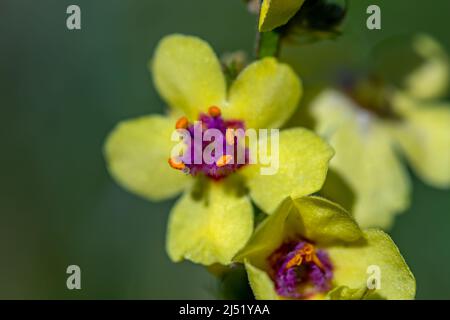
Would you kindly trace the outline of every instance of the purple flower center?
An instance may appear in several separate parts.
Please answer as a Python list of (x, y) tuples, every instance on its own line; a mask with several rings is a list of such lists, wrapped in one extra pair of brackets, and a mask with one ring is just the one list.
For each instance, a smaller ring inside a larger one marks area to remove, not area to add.
[(208, 114), (202, 113), (199, 116), (198, 121), (191, 123), (184, 117), (177, 120), (176, 129), (184, 129), (187, 137), (184, 137), (187, 148), (182, 156), (180, 160), (169, 159), (169, 164), (174, 168), (195, 176), (202, 174), (215, 180), (219, 180), (234, 172), (249, 163), (249, 152), (245, 145), (245, 138), (240, 139), (244, 136), (245, 128), (244, 121), (234, 120), (225, 120), (221, 115), (221, 110), (217, 107), (213, 106), (208, 109)]
[(275, 288), (279, 296), (288, 298), (301, 299), (307, 299), (317, 294), (324, 293), (331, 289), (331, 281), (333, 277), (333, 266), (327, 253), (323, 250), (317, 250), (311, 243), (304, 241), (291, 241), (283, 244), (274, 252), (269, 256), (268, 261), (271, 268), (271, 276), (275, 284)]

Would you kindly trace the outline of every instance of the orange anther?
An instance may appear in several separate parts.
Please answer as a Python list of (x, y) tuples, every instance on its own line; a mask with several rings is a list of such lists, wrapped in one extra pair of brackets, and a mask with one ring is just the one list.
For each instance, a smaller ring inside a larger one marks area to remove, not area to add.
[(311, 244), (305, 244), (302, 249), (298, 250), (294, 256), (287, 263), (285, 267), (287, 269), (297, 266), (301, 265), (303, 261), (309, 262), (313, 262), (316, 265), (321, 269), (324, 270), (324, 267), (322, 263), (315, 253), (315, 249), (313, 245)]
[(178, 119), (175, 126), (177, 130), (178, 129), (186, 129), (188, 127), (189, 123), (188, 119), (186, 117), (182, 117)]
[(217, 117), (221, 115), (221, 109), (219, 107), (215, 106), (210, 106), (208, 110), (208, 114), (213, 117)]
[(291, 268), (292, 267), (301, 265), (303, 258), (301, 254), (299, 253), (298, 253), (290, 260), (289, 260), (285, 267), (287, 269)]
[(169, 158), (168, 161), (169, 165), (173, 168), (179, 170), (183, 170), (185, 168), (185, 164), (183, 162), (179, 162), (173, 159), (174, 158)]
[(314, 247), (310, 244), (305, 244), (303, 248), (302, 247), (302, 252), (305, 254), (312, 254), (314, 251)]
[(218, 167), (222, 167), (226, 165), (232, 161), (233, 157), (230, 155), (223, 155), (223, 156), (219, 158), (216, 162), (216, 164)]

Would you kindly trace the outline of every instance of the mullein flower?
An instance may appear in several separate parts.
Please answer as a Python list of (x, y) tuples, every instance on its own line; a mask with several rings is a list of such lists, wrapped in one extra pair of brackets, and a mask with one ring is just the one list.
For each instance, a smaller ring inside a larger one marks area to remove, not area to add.
[(273, 300), (278, 299), (413, 299), (415, 295), (415, 280), (398, 249), (388, 235), (378, 229), (362, 230), (348, 213), (339, 206), (323, 198), (312, 196), (293, 199), (288, 197), (272, 215), (260, 224), (246, 246), (235, 256), (235, 261), (244, 263), (246, 268), (250, 285), (256, 298)]
[(450, 110), (448, 104), (434, 100), (445, 92), (448, 82), (448, 58), (438, 44), (430, 38), (422, 35), (415, 39), (415, 48), (425, 62), (405, 80), (405, 88), (401, 90), (374, 79), (348, 85), (341, 90), (327, 90), (318, 96), (311, 106), (312, 113), (316, 121), (316, 130), (329, 141), (337, 152), (330, 165), (353, 190), (355, 194), (355, 201), (352, 211), (360, 226), (390, 228), (395, 215), (405, 210), (409, 205), (410, 184), (408, 176), (395, 149), (403, 153), (416, 173), (426, 182), (435, 187), (446, 188), (450, 183)]
[(237, 165), (232, 161), (234, 148), (211, 162), (189, 163), (183, 160), (184, 156), (190, 156), (197, 148), (204, 152), (205, 144), (187, 146), (181, 159), (170, 157), (173, 146), (171, 135), (175, 129), (185, 130), (190, 137), (197, 127), (219, 130), (222, 134), (220, 144), (224, 146), (235, 141), (226, 132), (231, 128), (276, 128), (282, 125), (294, 111), (302, 93), (301, 82), (289, 66), (279, 63), (273, 58), (262, 59), (251, 64), (242, 71), (227, 90), (220, 63), (213, 51), (207, 43), (195, 37), (180, 35), (170, 35), (161, 40), (151, 63), (151, 69), (156, 88), (172, 110), (167, 116), (151, 115), (120, 123), (108, 137), (105, 147), (105, 154), (110, 172), (117, 182), (130, 191), (153, 201), (165, 200), (185, 191), (171, 211), (168, 225), (167, 250), (172, 261), (186, 259), (206, 265), (217, 263), (229, 264), (233, 256), (245, 245), (253, 230), (253, 210), (250, 198), (266, 213), (271, 213), (285, 197), (307, 195), (318, 191), (322, 186), (333, 151), (329, 145), (311, 131), (299, 128), (285, 130), (279, 134), (279, 169), (274, 175), (260, 175), (261, 164), (249, 164), (250, 150), (245, 149), (245, 162)]

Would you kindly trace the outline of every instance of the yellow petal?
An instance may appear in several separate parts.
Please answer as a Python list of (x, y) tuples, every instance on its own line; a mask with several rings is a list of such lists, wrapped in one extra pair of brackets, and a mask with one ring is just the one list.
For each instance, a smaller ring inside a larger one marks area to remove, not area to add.
[(273, 281), (270, 278), (267, 273), (259, 269), (251, 264), (250, 262), (246, 261), (245, 266), (247, 272), (249, 283), (251, 287), (255, 297), (258, 300), (279, 300), (279, 297), (276, 292)]
[(374, 124), (365, 136), (350, 126), (343, 129), (335, 135), (331, 143), (336, 149), (336, 160), (331, 162), (331, 166), (349, 182), (356, 194), (356, 202), (353, 209), (353, 213), (356, 219), (362, 227), (375, 227), (388, 228), (392, 225), (395, 215), (405, 211), (409, 205), (410, 188), (408, 176), (395, 151), (390, 137), (383, 127)]
[(421, 105), (420, 107), (412, 108), (409, 112), (405, 113), (405, 121), (394, 127), (394, 134), (398, 142), (414, 169), (420, 177), (432, 186), (444, 188), (450, 186), (450, 105)]
[(172, 197), (178, 193), (186, 187), (190, 180), (182, 173), (173, 169), (168, 165), (167, 161), (170, 156), (173, 145), (171, 141), (171, 134), (174, 129), (174, 122), (171, 118), (156, 116), (147, 116), (119, 123), (115, 129), (111, 132), (107, 139), (104, 150), (105, 155), (110, 173), (115, 178), (117, 182), (130, 191), (151, 200), (160, 200)]
[(365, 298), (372, 299), (388, 299), (392, 300), (403, 299), (413, 299), (415, 295), (415, 281), (414, 277), (394, 243), (387, 234), (378, 230), (369, 230), (364, 232), (366, 241), (360, 244), (350, 244), (332, 247), (326, 249), (329, 254), (334, 267), (334, 284), (337, 286), (345, 286), (349, 288), (356, 289), (366, 287), (368, 280), (371, 280), (371, 276), (380, 276), (379, 281), (380, 288), (368, 293)]
[(303, 4), (305, 0), (264, 0), (262, 4), (261, 9), (259, 21), (259, 30), (262, 32), (270, 31), (276, 28), (285, 24), (293, 17)]
[(203, 197), (188, 192), (177, 202), (170, 215), (168, 226), (167, 251), (172, 261), (179, 261), (185, 259), (201, 264), (208, 265), (219, 263), (226, 265), (230, 263), (233, 256), (245, 245), (253, 230), (253, 211), (250, 200), (245, 196), (239, 196), (226, 189), (223, 183), (211, 182), (208, 187)]
[(229, 106), (223, 110), (224, 116), (230, 118), (245, 120), (246, 128), (278, 128), (291, 116), (297, 106), (302, 93), (302, 88), (300, 80), (291, 68), (287, 65), (279, 63), (273, 58), (266, 58), (253, 63), (244, 70), (238, 77), (231, 87), (229, 97)]
[(196, 120), (199, 112), (206, 112), (209, 106), (216, 105), (220, 106), (224, 104), (226, 93), (226, 86), (220, 63), (210, 46), (202, 40), (196, 37), (176, 34), (164, 37), (158, 45), (152, 63), (152, 71), (155, 84), (159, 92), (171, 107), (180, 110), (192, 120)]
[(326, 199), (315, 196), (297, 198), (293, 200), (294, 208), (293, 217), (290, 224), (295, 228), (296, 232), (320, 245), (329, 243), (352, 242), (360, 239), (362, 235), (360, 227), (358, 225), (348, 212), (338, 205)]
[(352, 213), (361, 227), (375, 227), (387, 228), (392, 224), (394, 215), (403, 211), (409, 206), (409, 195), (410, 189), (408, 177), (394, 150), (394, 142), (387, 127), (381, 122), (369, 114), (359, 110), (352, 102), (337, 92), (329, 91), (322, 94), (312, 105), (312, 110), (320, 133), (328, 139), (336, 154), (330, 163), (331, 168), (351, 187), (355, 194), (355, 202)]
[(326, 296), (328, 300), (363, 300), (368, 297), (372, 294), (372, 291), (367, 288), (367, 284), (358, 288), (350, 288), (347, 286), (340, 286), (336, 287), (329, 292)]
[(316, 123), (316, 130), (319, 134), (328, 138), (332, 136), (337, 130), (346, 125), (347, 122), (352, 121), (356, 118), (356, 106), (345, 96), (336, 90), (327, 89), (318, 95), (311, 103), (311, 112)]
[(406, 78), (406, 84), (407, 91), (414, 97), (421, 99), (429, 99), (444, 96), (447, 90), (449, 81), (449, 60), (447, 55), (441, 46), (432, 38), (426, 35), (418, 35), (414, 41), (414, 48), (417, 54), (423, 58), (425, 62)]
[[(243, 173), (247, 178), (251, 197), (262, 210), (267, 213), (272, 213), (283, 200), (289, 196), (296, 198), (314, 193), (322, 187), (328, 170), (328, 164), (334, 153), (331, 147), (322, 139), (311, 131), (301, 128), (292, 128), (294, 129), (283, 130), (279, 136), (279, 164), (278, 168), (273, 175), (267, 175), (261, 174), (262, 164), (249, 165)], [(267, 136), (267, 140), (263, 138), (259, 140), (259, 145), (267, 143), (271, 147), (271, 138)]]

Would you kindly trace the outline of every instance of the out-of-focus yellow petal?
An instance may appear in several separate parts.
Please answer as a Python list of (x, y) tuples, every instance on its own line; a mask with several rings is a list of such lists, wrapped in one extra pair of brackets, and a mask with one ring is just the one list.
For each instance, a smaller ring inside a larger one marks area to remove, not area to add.
[(362, 227), (375, 227), (388, 228), (392, 225), (395, 215), (404, 211), (409, 205), (410, 188), (408, 176), (395, 151), (390, 137), (382, 126), (375, 123), (364, 138), (355, 128), (347, 127), (335, 135), (331, 143), (337, 151), (336, 160), (331, 162), (331, 166), (345, 178), (353, 188), (356, 194), (356, 201), (353, 209), (353, 213), (356, 219)]
[(292, 128), (294, 129), (283, 130), (279, 135), (279, 158), (276, 157), (277, 153), (271, 141), (271, 136), (259, 140), (259, 151), (263, 150), (262, 145), (269, 145), (268, 149), (274, 157), (272, 159), (274, 164), (278, 159), (278, 168), (273, 164), (273, 174), (264, 174), (261, 170), (264, 168), (271, 167), (261, 163), (261, 158), (258, 158), (258, 164), (250, 165), (242, 171), (247, 178), (251, 197), (260, 208), (265, 212), (269, 214), (273, 212), (277, 207), (286, 197), (290, 196), (294, 198), (312, 194), (320, 189), (324, 183), (328, 168), (328, 164), (334, 153), (332, 148), (322, 139), (311, 131), (301, 128)]
[(171, 141), (171, 134), (174, 129), (174, 123), (172, 119), (166, 117), (156, 116), (147, 116), (119, 123), (116, 128), (112, 131), (107, 139), (104, 150), (105, 155), (109, 171), (119, 184), (130, 191), (151, 200), (160, 200), (172, 197), (178, 193), (186, 187), (190, 180), (182, 173), (173, 169), (168, 165), (167, 161), (170, 156), (173, 145)]
[(273, 58), (267, 58), (254, 62), (242, 71), (231, 87), (229, 95), (229, 106), (222, 111), (225, 117), (245, 120), (246, 128), (278, 128), (291, 116), (297, 106), (302, 93), (302, 86), (299, 78), (289, 66), (278, 62)]
[(408, 177), (394, 150), (394, 142), (387, 127), (371, 115), (361, 110), (357, 110), (351, 101), (337, 92), (327, 91), (317, 98), (312, 107), (312, 111), (317, 122), (319, 132), (327, 138), (336, 153), (335, 157), (331, 160), (330, 165), (355, 192), (355, 204), (351, 212), (362, 227), (376, 227), (387, 228), (392, 224), (394, 215), (403, 211), (408, 207), (410, 189)]
[(450, 106), (434, 104), (430, 105), (420, 104), (421, 105), (411, 109), (404, 115), (405, 119), (401, 124), (393, 127), (394, 134), (400, 146), (406, 155), (413, 168), (421, 178), (431, 185), (443, 188), (450, 186)]
[(428, 99), (440, 97), (445, 94), (449, 83), (449, 58), (441, 46), (432, 38), (426, 35), (420, 35), (415, 38), (413, 45), (417, 54), (423, 58), (425, 62), (406, 78), (406, 84), (407, 91), (414, 97), (421, 99)]
[(287, 23), (296, 13), (300, 9), (303, 4), (305, 0), (264, 0), (261, 7), (259, 22), (259, 30), (262, 32), (270, 31), (274, 29)]
[(414, 299), (416, 286), (414, 277), (404, 260), (395, 244), (388, 235), (379, 230), (369, 230), (364, 232), (365, 236), (365, 242), (330, 247), (326, 249), (329, 254), (334, 267), (334, 284), (337, 286), (345, 286), (352, 289), (367, 288), (368, 280), (372, 280), (371, 276), (375, 278), (379, 275), (379, 283), (380, 287), (376, 290), (376, 283), (372, 282), (370, 283), (375, 286), (361, 298), (368, 299), (387, 299), (391, 300)]
[(316, 131), (328, 138), (332, 136), (339, 128), (346, 125), (347, 122), (353, 122), (356, 116), (356, 108), (350, 100), (341, 93), (334, 90), (328, 89), (319, 94), (312, 102), (311, 107), (311, 112), (316, 122)]
[(206, 112), (209, 106), (216, 105), (221, 106), (224, 104), (226, 93), (226, 83), (222, 72), (220, 63), (209, 44), (196, 37), (176, 34), (164, 37), (158, 45), (153, 59), (151, 62), (151, 67), (155, 84), (160, 94), (172, 108), (179, 109), (192, 120), (197, 119), (199, 111)]
[(172, 210), (168, 225), (167, 251), (171, 259), (176, 262), (185, 259), (198, 263), (206, 265), (217, 263), (226, 265), (230, 263), (232, 258), (246, 243), (253, 231), (253, 210), (249, 198), (245, 196), (238, 196), (226, 188), (224, 183), (211, 182), (207, 187), (204, 195), (197, 195), (188, 191), (176, 204)]

